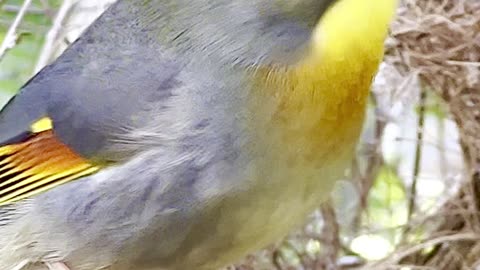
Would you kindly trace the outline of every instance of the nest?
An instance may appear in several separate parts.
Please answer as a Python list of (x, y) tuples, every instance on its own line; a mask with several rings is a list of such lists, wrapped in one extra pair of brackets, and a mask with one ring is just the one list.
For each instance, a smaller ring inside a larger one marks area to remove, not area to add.
[(389, 59), (403, 74), (414, 73), (420, 77), (424, 85), (434, 91), (443, 98), (459, 127), (462, 133), (462, 145), (467, 148), (467, 161), (475, 161), (475, 157), (480, 151), (480, 48), (480, 2), (475, 0), (418, 0), (416, 1), (408, 1), (400, 8), (398, 18), (392, 27), (392, 38), (388, 49)]
[[(387, 259), (374, 265), (369, 265), (367, 269), (398, 269), (403, 266), (408, 266), (412, 269), (478, 269), (480, 265), (480, 106), (480, 0), (407, 0), (402, 3), (397, 20), (393, 23), (391, 37), (388, 44), (386, 61), (394, 65), (403, 76), (418, 76), (423, 91), (432, 91), (442, 98), (452, 117), (457, 124), (460, 132), (460, 142), (467, 167), (466, 177), (458, 193), (447, 201), (440, 209), (440, 211), (428, 219), (437, 221), (434, 226), (430, 226), (422, 240), (416, 240), (399, 248)], [(411, 233), (416, 232), (413, 227)]]

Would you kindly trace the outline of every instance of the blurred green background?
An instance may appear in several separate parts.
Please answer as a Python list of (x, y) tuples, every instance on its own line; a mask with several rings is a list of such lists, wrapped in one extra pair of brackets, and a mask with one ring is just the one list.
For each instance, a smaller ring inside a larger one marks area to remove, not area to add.
[[(43, 1), (33, 1), (17, 30), (17, 44), (4, 55), (0, 62), (0, 107), (31, 77), (33, 72), (45, 39), (45, 37), (51, 26), (55, 13), (62, 1), (60, 0), (45, 0)], [(24, 0), (4, 0), (0, 2), (1, 9), (0, 18), (0, 40), (4, 40), (6, 34), (21, 6)]]

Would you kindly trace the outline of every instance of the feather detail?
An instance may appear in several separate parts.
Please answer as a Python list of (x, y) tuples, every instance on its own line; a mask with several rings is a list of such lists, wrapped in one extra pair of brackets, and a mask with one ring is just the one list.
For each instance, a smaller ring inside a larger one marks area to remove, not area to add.
[(62, 184), (98, 171), (100, 168), (92, 164), (74, 152), (66, 145), (59, 140), (51, 129), (42, 128), (35, 129), (41, 132), (34, 133), (25, 141), (0, 147), (0, 206), (20, 200), (45, 191)]

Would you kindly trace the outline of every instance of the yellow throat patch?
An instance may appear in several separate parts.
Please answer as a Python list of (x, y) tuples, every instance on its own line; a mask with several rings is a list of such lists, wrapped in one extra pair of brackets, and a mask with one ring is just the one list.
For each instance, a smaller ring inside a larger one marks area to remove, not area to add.
[[(264, 140), (271, 140), (273, 136), (279, 136), (282, 144), (292, 152), (302, 148), (307, 159), (321, 160), (325, 156), (342, 147), (351, 147), (355, 144), (363, 124), (364, 113), (371, 84), (384, 55), (384, 41), (387, 36), (389, 24), (393, 18), (397, 4), (397, 0), (338, 0), (325, 13), (314, 30), (309, 50), (295, 66), (260, 68), (257, 72), (258, 89), (267, 89), (265, 93), (260, 93), (255, 98), (253, 111), (259, 111), (274, 97), (275, 101), (273, 118), (259, 123), (258, 130), (266, 129), (270, 131)], [(272, 135), (276, 129), (279, 134)]]

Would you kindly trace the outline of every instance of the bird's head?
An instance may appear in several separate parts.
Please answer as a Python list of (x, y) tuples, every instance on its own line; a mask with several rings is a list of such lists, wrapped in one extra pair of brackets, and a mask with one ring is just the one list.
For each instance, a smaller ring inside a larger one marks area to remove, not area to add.
[[(397, 5), (398, 0), (251, 0), (260, 14), (264, 24), (270, 26), (273, 33), (279, 32), (277, 42), (280, 43), (308, 45), (320, 51), (322, 55), (330, 54), (341, 58), (345, 52), (354, 51), (358, 53), (380, 51), (386, 37), (388, 28)], [(302, 35), (294, 32), (300, 30), (306, 39), (302, 39)], [(289, 36), (286, 41), (282, 40), (281, 35)], [(298, 43), (292, 42), (292, 39), (298, 39)]]
[(251, 2), (263, 16), (263, 13), (265, 20), (273, 22), (279, 22), (283, 20), (299, 23), (309, 28), (313, 28), (317, 23), (327, 8), (338, 0), (255, 0)]
[[(202, 50), (201, 54), (209, 57), (216, 54), (221, 58), (250, 63), (281, 61), (290, 62), (312, 45), (325, 44), (343, 50), (357, 42), (363, 43), (374, 41), (378, 44), (382, 44), (395, 8), (397, 0), (194, 0), (146, 0), (142, 1), (132, 0), (123, 0), (128, 11), (117, 14), (126, 14), (140, 23), (125, 25), (125, 27), (132, 25), (150, 28), (146, 32), (154, 35), (164, 43), (175, 43), (171, 46), (188, 52), (194, 49)], [(134, 28), (134, 32), (144, 32)]]

